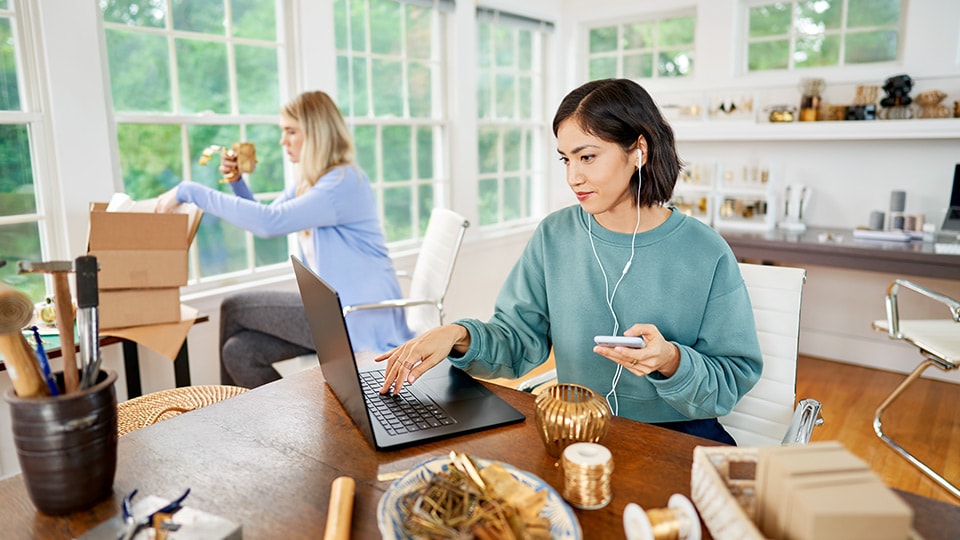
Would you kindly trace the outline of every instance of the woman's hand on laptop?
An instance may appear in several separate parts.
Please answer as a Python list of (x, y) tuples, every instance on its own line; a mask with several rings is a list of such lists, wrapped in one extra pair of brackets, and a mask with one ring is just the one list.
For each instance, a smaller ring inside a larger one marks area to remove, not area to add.
[(387, 361), (385, 372), (385, 382), (379, 393), (385, 394), (391, 391), (395, 394), (399, 393), (404, 383), (412, 383), (423, 374), (453, 353), (463, 354), (468, 350), (470, 343), (470, 335), (465, 327), (453, 323), (429, 330), (394, 349), (377, 356), (375, 362)]

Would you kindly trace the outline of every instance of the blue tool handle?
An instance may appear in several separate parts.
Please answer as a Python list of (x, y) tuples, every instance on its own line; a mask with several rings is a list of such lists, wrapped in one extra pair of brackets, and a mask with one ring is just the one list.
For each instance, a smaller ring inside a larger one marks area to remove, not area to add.
[(30, 328), (33, 332), (36, 343), (36, 350), (39, 363), (43, 377), (50, 391), (52, 397), (59, 395), (59, 388), (52, 374), (48, 358), (45, 352), (40, 335), (38, 327), (35, 325)]

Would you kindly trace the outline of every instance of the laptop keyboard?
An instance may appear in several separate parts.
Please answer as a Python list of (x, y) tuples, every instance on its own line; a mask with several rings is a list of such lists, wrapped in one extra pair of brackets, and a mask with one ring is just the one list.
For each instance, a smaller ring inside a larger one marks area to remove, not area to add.
[(398, 395), (391, 394), (383, 395), (378, 393), (384, 382), (384, 371), (379, 371), (360, 372), (361, 383), (366, 401), (370, 410), (384, 428), (392, 435), (414, 432), (435, 428), (456, 423), (454, 419), (445, 413), (441, 408), (431, 401), (426, 403), (420, 400), (404, 386)]

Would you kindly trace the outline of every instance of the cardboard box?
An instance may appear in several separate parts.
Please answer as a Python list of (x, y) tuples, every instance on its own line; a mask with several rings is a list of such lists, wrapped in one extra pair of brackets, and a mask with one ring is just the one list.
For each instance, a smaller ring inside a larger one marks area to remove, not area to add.
[(119, 289), (180, 287), (188, 282), (188, 250), (130, 250), (128, 251), (92, 251), (88, 254), (96, 256), (99, 264), (98, 284), (101, 291)]
[(181, 205), (175, 213), (154, 213), (155, 200), (134, 202), (127, 199), (122, 211), (107, 211), (108, 203), (91, 203), (88, 236), (88, 254), (96, 257), (100, 268), (98, 275), (99, 297), (99, 321), (101, 330), (178, 322), (180, 318), (179, 287), (188, 284), (188, 250), (198, 228), (202, 212), (193, 205)]
[(776, 537), (777, 523), (775, 514), (778, 507), (779, 495), (777, 488), (783, 478), (773, 478), (772, 473), (776, 472), (776, 461), (786, 459), (792, 456), (826, 453), (848, 452), (843, 445), (837, 441), (821, 441), (802, 445), (790, 445), (759, 447), (758, 451), (755, 481), (757, 505), (756, 522), (759, 528), (769, 537)]
[(760, 495), (760, 504), (763, 508), (763, 522), (761, 528), (766, 535), (772, 538), (784, 538), (790, 506), (788, 502), (793, 491), (806, 483), (814, 482), (835, 484), (852, 475), (856, 478), (876, 478), (867, 463), (842, 446), (801, 445), (792, 451), (768, 454), (765, 460), (766, 482)]
[(168, 288), (128, 289), (99, 291), (99, 325), (101, 329), (107, 329), (176, 322), (180, 322), (180, 287)]
[(794, 495), (794, 503), (788, 526), (788, 537), (792, 540), (844, 540), (858, 538), (868, 538), (872, 540), (900, 540), (908, 538), (913, 519), (913, 510), (901, 499), (878, 480), (861, 483), (803, 488)]
[(188, 275), (187, 251), (195, 235), (202, 214), (196, 207), (184, 205), (182, 213), (159, 214), (145, 211), (152, 206), (140, 204), (138, 211), (126, 212), (106, 212), (107, 203), (93, 203), (91, 207), (88, 234), (88, 254), (96, 256), (100, 267), (98, 281), (100, 290), (139, 288), (164, 288), (186, 285)]

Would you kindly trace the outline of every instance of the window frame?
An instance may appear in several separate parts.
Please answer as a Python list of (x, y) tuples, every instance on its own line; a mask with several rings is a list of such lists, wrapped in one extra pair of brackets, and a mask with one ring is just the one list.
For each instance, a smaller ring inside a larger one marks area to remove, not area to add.
[[(119, 125), (178, 125), (181, 154), (181, 181), (193, 181), (192, 163), (199, 158), (202, 148), (190, 148), (189, 131), (191, 127), (204, 125), (235, 126), (240, 133), (239, 140), (246, 141), (249, 126), (278, 126), (280, 106), (291, 98), (290, 89), (294, 87), (291, 66), (297, 52), (296, 36), (291, 27), (294, 11), (286, 0), (274, 0), (276, 35), (273, 40), (235, 36), (230, 30), (233, 23), (228, 10), (225, 14), (228, 25), (221, 34), (202, 33), (174, 28), (170, 9), (166, 13), (163, 27), (138, 27), (104, 20), (101, 8), (97, 8), (103, 45), (106, 87), (110, 91), (109, 70), (106, 37), (108, 29), (162, 36), (165, 40), (170, 61), (169, 72), (171, 79), (171, 105), (174, 112), (162, 112), (154, 113), (117, 111), (111, 98), (109, 110), (113, 129), (113, 143), (119, 156)], [(176, 56), (177, 39), (195, 40), (199, 38), (211, 42), (223, 43), (227, 52), (227, 81), (230, 99), (230, 111), (226, 113), (181, 113), (181, 91), (178, 84)], [(236, 46), (272, 46), (277, 56), (278, 101), (275, 114), (242, 114), (238, 112), (239, 105), (236, 50)], [(233, 227), (242, 235), (245, 254), (245, 268), (201, 277), (199, 245), (193, 242), (189, 249), (190, 271), (188, 285), (192, 291), (205, 289), (257, 277), (267, 277), (283, 273), (287, 267), (287, 260), (261, 265), (256, 264), (256, 236), (240, 227)], [(284, 159), (283, 168), (283, 188), (293, 185), (293, 169)], [(263, 191), (253, 194), (257, 201), (273, 200), (281, 191)], [(288, 254), (296, 251), (296, 238), (288, 234), (286, 241)], [(121, 191), (125, 180), (118, 164), (116, 175)], [(210, 141), (223, 144), (229, 141)], [(216, 175), (215, 168), (209, 175)]]
[[(38, 6), (28, 0), (8, 0), (7, 8), (0, 9), (0, 16), (10, 19), (20, 103), (20, 110), (0, 110), (0, 124), (24, 126), (28, 141), (33, 190), (36, 208), (34, 212), (8, 216), (0, 216), (0, 226), (7, 226), (36, 224), (42, 260), (61, 259), (68, 250), (65, 235), (60, 232), (65, 230), (65, 216), (60, 203), (54, 171), (54, 150), (50, 142), (52, 138), (52, 129), (48, 102), (43, 91), (47, 84), (44, 74), (42, 34)], [(53, 288), (52, 278), (44, 275), (43, 279), (46, 298), (52, 295)], [(16, 261), (6, 260), (6, 272), (16, 272)], [(44, 299), (33, 297), (34, 302)]]
[[(345, 37), (347, 48), (342, 49), (335, 45), (333, 51), (338, 76), (341, 57), (346, 59), (348, 73), (352, 73), (355, 58), (364, 59), (366, 66), (366, 114), (354, 114), (354, 78), (336, 81), (338, 90), (349, 89), (351, 96), (337, 96), (337, 103), (351, 132), (355, 134), (359, 128), (373, 128), (375, 132), (373, 143), (374, 153), (372, 169), (357, 156), (357, 161), (368, 176), (377, 199), (378, 211), (389, 249), (401, 249), (414, 248), (422, 240), (433, 207), (449, 207), (452, 188), (452, 178), (448, 160), (451, 128), (450, 107), (445, 89), (449, 83), (449, 56), (445, 46), (454, 5), (452, 1), (390, 0), (403, 6), (410, 5), (431, 10), (431, 38), (433, 42), (429, 58), (411, 58), (407, 53), (406, 16), (401, 23), (401, 52), (390, 55), (372, 51), (369, 0), (365, 0), (365, 42), (363, 51), (354, 51), (350, 31)], [(377, 115), (375, 110), (372, 73), (374, 60), (387, 59), (401, 62), (403, 116)], [(392, 127), (410, 128), (410, 178), (399, 180), (387, 180), (385, 176), (383, 131)], [(431, 74), (430, 117), (412, 116), (410, 112), (409, 83), (410, 66), (415, 63), (427, 63)], [(404, 238), (390, 238), (390, 221), (386, 213), (386, 190), (408, 188), (410, 196), (410, 235)], [(418, 132), (428, 127), (432, 137), (432, 177), (422, 178), (418, 169)], [(430, 188), (432, 204), (431, 208), (421, 208), (420, 195), (424, 188)], [(335, 17), (333, 33), (338, 31)], [(344, 16), (351, 21), (349, 12)], [(339, 0), (331, 0), (332, 5)]]
[[(801, 34), (796, 29), (797, 4), (802, 0), (742, 0), (740, 7), (741, 29), (739, 51), (739, 74), (753, 76), (766, 73), (784, 73), (823, 70), (879, 68), (898, 65), (904, 60), (907, 2), (900, 0), (900, 16), (895, 29), (897, 36), (897, 47), (895, 59), (876, 62), (863, 62), (847, 63), (844, 59), (848, 35), (859, 33), (869, 29), (880, 29), (886, 27), (857, 27), (853, 33), (847, 25), (849, 18), (849, 0), (841, 0), (843, 12), (839, 29), (825, 31), (822, 35), (836, 35), (840, 37), (840, 44), (837, 63), (832, 65), (814, 65), (797, 67), (795, 63), (796, 45)], [(750, 38), (750, 11), (755, 8), (785, 2), (790, 5), (791, 19), (789, 33), (772, 36), (765, 36), (761, 39)], [(751, 71), (749, 67), (749, 47), (754, 43), (785, 39), (789, 40), (788, 64), (786, 68), (755, 70)]]
[[(699, 16), (698, 6), (694, 5), (687, 8), (671, 10), (642, 13), (628, 19), (623, 18), (587, 21), (583, 25), (581, 46), (584, 53), (583, 80), (591, 80), (590, 69), (591, 61), (596, 58), (616, 58), (616, 78), (625, 78), (624, 71), (624, 60), (625, 52), (632, 53), (639, 51), (649, 51), (653, 60), (651, 77), (631, 77), (635, 81), (656, 81), (660, 83), (667, 81), (693, 81), (696, 77), (697, 40), (698, 36)], [(652, 47), (636, 49), (623, 49), (623, 30), (625, 26), (640, 23), (654, 23), (658, 30), (660, 22), (665, 20), (682, 18), (687, 17), (692, 18), (694, 23), (693, 42), (688, 45), (692, 55), (690, 71), (686, 74), (674, 76), (668, 76), (660, 75), (657, 67), (659, 55), (663, 50), (675, 48), (661, 46), (659, 33)], [(611, 26), (617, 26), (617, 46), (615, 50), (598, 53), (590, 53), (590, 34), (592, 30)]]
[[(479, 36), (481, 24), (490, 24), (491, 65), (483, 67), (476, 65), (477, 80), (474, 88), (477, 93), (476, 130), (476, 150), (479, 154), (481, 135), (485, 130), (496, 131), (496, 171), (483, 173), (478, 155), (475, 184), (477, 220), (478, 227), (489, 229), (527, 223), (538, 220), (546, 211), (544, 203), (548, 171), (546, 154), (551, 128), (546, 111), (548, 75), (548, 44), (554, 29), (551, 23), (478, 6), (475, 22), (477, 31), (476, 58), (479, 59)], [(529, 69), (521, 69), (519, 58), (509, 67), (498, 66), (495, 59), (497, 46), (495, 36), (498, 23), (514, 32), (514, 58), (519, 52), (518, 31), (529, 30), (531, 38), (531, 64)], [(531, 118), (523, 118), (521, 112), (522, 103), (517, 94), (510, 117), (500, 117), (497, 113), (497, 75), (502, 73), (513, 75), (515, 92), (520, 93), (519, 83), (521, 76), (530, 75)], [(485, 224), (481, 222), (481, 203), (480, 186), (485, 181), (497, 181), (497, 221)], [(505, 170), (504, 148), (506, 132), (517, 128), (521, 129), (521, 146), (518, 170)], [(520, 216), (507, 220), (504, 215), (506, 178), (520, 176)], [(492, 116), (480, 117), (480, 77), (489, 74), (489, 102), (485, 105)], [(529, 132), (530, 138), (523, 136)]]

